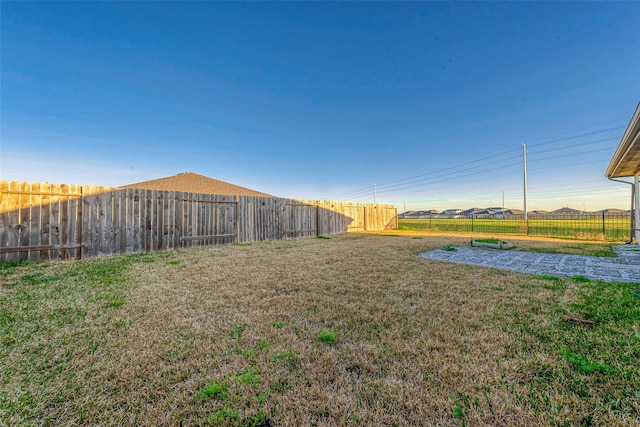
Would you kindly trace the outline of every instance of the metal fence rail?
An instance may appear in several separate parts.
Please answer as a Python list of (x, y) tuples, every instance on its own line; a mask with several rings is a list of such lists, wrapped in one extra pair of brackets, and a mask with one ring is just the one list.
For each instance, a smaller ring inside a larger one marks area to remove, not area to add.
[(618, 241), (630, 239), (631, 218), (630, 213), (612, 213), (596, 212), (573, 215), (559, 215), (547, 214), (541, 215), (529, 214), (527, 219), (522, 215), (507, 215), (503, 217), (498, 216), (494, 217), (478, 215), (446, 215), (438, 214), (422, 216), (418, 218), (400, 218), (397, 223), (400, 229), (443, 231), (451, 231), (523, 235), (557, 237), (588, 240), (607, 240)]

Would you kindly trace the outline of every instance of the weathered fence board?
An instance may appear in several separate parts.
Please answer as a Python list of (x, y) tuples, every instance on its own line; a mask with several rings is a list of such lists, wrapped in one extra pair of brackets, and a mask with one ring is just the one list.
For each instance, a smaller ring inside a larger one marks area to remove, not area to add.
[(0, 181), (0, 259), (11, 261), (50, 259), (64, 259), (76, 257), (78, 245), (77, 206), (80, 195), (77, 186), (66, 185)]
[(299, 200), (268, 197), (232, 196), (132, 189), (116, 189), (105, 187), (0, 181), (0, 261), (73, 259), (176, 249), (183, 247), (251, 242), (343, 233), (349, 231), (372, 231), (396, 227), (396, 210), (393, 206), (329, 201)]

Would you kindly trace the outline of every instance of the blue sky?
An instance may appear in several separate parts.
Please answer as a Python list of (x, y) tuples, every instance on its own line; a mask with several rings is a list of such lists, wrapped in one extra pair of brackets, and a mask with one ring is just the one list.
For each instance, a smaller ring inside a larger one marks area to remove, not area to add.
[(640, 2), (524, 2), (350, 3), (68, 2), (35, 3), (1, 2), (0, 179), (117, 186), (191, 171), (284, 197), (373, 201), (373, 182), (376, 186), (376, 200), (412, 209), (501, 206), (504, 191), (506, 207), (522, 208), (522, 142), (528, 146), (529, 209), (628, 207), (628, 186), (607, 181), (602, 175), (640, 98), (640, 39), (637, 34)]

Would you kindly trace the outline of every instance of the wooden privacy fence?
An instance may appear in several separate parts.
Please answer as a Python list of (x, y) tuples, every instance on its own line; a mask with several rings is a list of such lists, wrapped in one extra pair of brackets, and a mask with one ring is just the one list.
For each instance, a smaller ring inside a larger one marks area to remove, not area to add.
[(167, 191), (124, 189), (91, 186), (0, 181), (0, 261), (75, 259), (102, 256), (167, 250), (195, 246), (251, 242), (343, 233), (349, 231), (375, 231), (397, 228), (397, 209), (391, 205), (335, 202), (263, 197), (230, 196)]

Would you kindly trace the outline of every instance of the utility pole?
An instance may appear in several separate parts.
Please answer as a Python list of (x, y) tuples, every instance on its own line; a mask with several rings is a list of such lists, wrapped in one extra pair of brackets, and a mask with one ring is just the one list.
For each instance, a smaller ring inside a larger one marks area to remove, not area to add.
[(527, 178), (526, 157), (526, 146), (523, 142), (522, 146), (523, 160), (523, 173), (524, 183), (523, 181), (524, 187), (524, 218), (525, 222), (528, 218), (527, 211)]
[(376, 185), (377, 184), (373, 183), (373, 190), (374, 200), (374, 204), (376, 204)]

